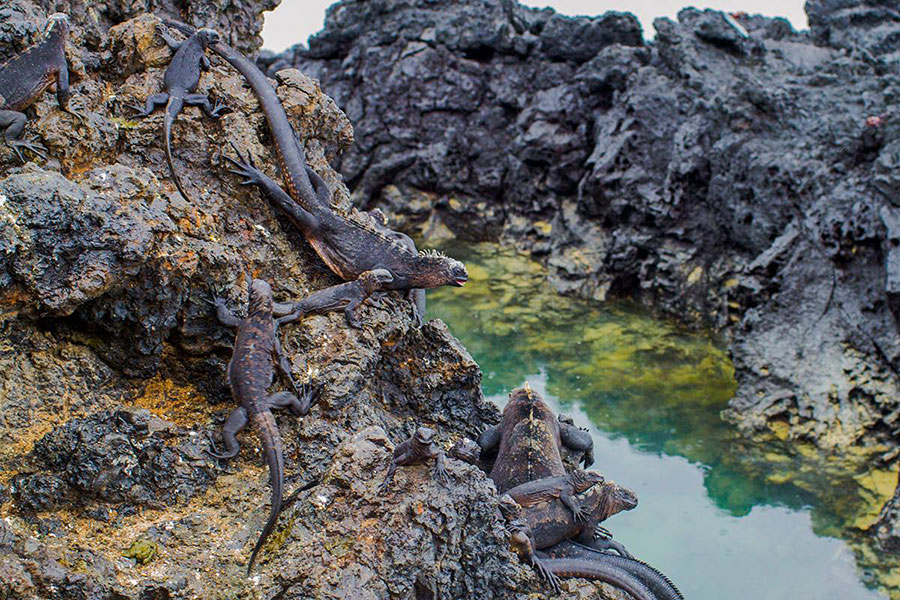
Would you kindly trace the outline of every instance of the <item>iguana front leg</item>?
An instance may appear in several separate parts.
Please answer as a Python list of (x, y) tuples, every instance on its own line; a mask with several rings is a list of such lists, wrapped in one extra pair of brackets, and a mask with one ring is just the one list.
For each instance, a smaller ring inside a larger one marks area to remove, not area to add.
[(308, 397), (307, 391), (299, 386), (294, 379), (291, 372), (291, 368), (289, 360), (284, 352), (280, 341), (276, 335), (274, 341), (273, 350), (276, 367), (285, 379), (298, 398), (301, 397)]
[(163, 30), (164, 29), (157, 28), (157, 32), (172, 52), (176, 52), (181, 47), (182, 43), (176, 40)]
[(426, 297), (424, 289), (416, 288), (408, 290), (408, 298), (411, 302), (413, 307), (413, 315), (416, 327), (421, 327), (424, 322), (424, 318), (426, 309)]
[(571, 495), (565, 492), (561, 492), (559, 497), (561, 502), (573, 513), (573, 517), (576, 523), (586, 522), (588, 518), (588, 514), (582, 508), (576, 499)]
[(217, 319), (221, 324), (231, 328), (236, 328), (240, 326), (242, 322), (242, 320), (231, 312), (228, 308), (224, 299), (213, 294), (212, 304), (215, 308)]
[(445, 464), (445, 456), (444, 452), (440, 450), (437, 450), (431, 453), (436, 460), (435, 468), (434, 470), (433, 479), (445, 485), (449, 483), (450, 479)]

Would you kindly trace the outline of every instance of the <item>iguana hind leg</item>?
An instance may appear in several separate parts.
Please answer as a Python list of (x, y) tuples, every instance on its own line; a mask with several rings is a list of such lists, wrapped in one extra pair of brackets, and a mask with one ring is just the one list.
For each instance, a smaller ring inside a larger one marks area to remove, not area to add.
[(208, 117), (215, 119), (219, 118), (226, 109), (226, 106), (217, 101), (212, 105), (207, 95), (196, 93), (184, 95), (184, 103), (191, 106), (199, 106)]
[(150, 115), (158, 108), (166, 105), (169, 99), (169, 95), (165, 92), (161, 92), (150, 95), (147, 99), (143, 108), (138, 105), (129, 105), (129, 107), (138, 112), (133, 116), (140, 118), (146, 117)]
[(240, 446), (235, 435), (245, 428), (248, 422), (248, 415), (246, 409), (242, 406), (233, 410), (227, 419), (222, 431), (222, 436), (225, 447), (225, 452), (221, 453), (216, 452), (215, 443), (211, 432), (209, 436), (212, 446), (212, 450), (206, 451), (212, 456), (216, 458), (231, 458), (237, 455), (240, 449)]
[(238, 150), (232, 143), (233, 148), (238, 156), (237, 160), (225, 155), (224, 159), (234, 167), (228, 171), (245, 179), (240, 184), (258, 186), (268, 200), (289, 217), (302, 232), (315, 232), (318, 228), (318, 219), (300, 206), (297, 202), (274, 181), (257, 168), (251, 158), (245, 158)]
[(17, 155), (22, 163), (26, 162), (21, 152), (21, 149), (29, 150), (46, 160), (46, 148), (37, 142), (25, 140), (23, 138), (24, 131), (27, 118), (25, 114), (17, 111), (4, 110), (0, 110), (0, 128), (4, 129), (4, 138), (7, 144)]

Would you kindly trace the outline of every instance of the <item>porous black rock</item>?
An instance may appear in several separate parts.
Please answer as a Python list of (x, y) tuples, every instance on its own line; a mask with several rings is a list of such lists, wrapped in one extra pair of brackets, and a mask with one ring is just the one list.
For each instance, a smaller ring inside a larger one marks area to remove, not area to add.
[(628, 296), (691, 325), (718, 328), (729, 340), (739, 386), (726, 416), (748, 433), (776, 431), (825, 446), (896, 444), (900, 430), (900, 344), (897, 332), (898, 256), (896, 219), (900, 73), (893, 41), (900, 39), (900, 22), (891, 3), (863, 0), (809, 2), (811, 32), (796, 32), (785, 19), (684, 8), (676, 20), (656, 19), (654, 40), (644, 42), (634, 18), (620, 14), (573, 18), (497, 0), (431, 3), (426, 0), (345, 0), (329, 8), (325, 29), (303, 45), (265, 61), (272, 71), (291, 63), (317, 78), (355, 123), (357, 144), (342, 156), (338, 165), (360, 206), (378, 205), (417, 232), (449, 230), (463, 239), (506, 239), (544, 258), (558, 291), (600, 300)]

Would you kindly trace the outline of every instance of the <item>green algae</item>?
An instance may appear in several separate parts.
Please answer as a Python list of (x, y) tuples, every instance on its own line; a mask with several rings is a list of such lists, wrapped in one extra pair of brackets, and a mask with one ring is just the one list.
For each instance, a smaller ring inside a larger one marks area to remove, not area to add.
[(146, 565), (153, 561), (158, 556), (159, 552), (158, 544), (149, 540), (137, 539), (121, 554), (126, 558), (134, 559), (139, 565)]

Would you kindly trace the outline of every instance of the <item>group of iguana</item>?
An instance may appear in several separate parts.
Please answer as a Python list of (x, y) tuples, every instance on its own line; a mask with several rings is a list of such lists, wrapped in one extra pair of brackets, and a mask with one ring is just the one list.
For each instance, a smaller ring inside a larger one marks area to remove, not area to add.
[[(164, 23), (188, 37), (180, 43), (162, 31), (162, 39), (175, 53), (164, 75), (165, 91), (149, 96), (143, 106), (133, 106), (139, 116), (149, 116), (157, 106), (165, 105), (164, 133), (166, 157), (179, 193), (188, 198), (174, 167), (171, 151), (171, 125), (184, 105), (199, 106), (210, 118), (218, 118), (227, 108), (196, 92), (202, 71), (211, 68), (206, 49), (216, 52), (243, 75), (258, 99), (269, 125), (287, 192), (235, 148), (236, 158), (227, 157), (232, 173), (243, 177), (242, 185), (257, 185), (272, 204), (286, 215), (331, 270), (347, 282), (320, 290), (297, 302), (275, 303), (270, 284), (258, 278), (249, 282), (249, 306), (245, 318), (237, 318), (214, 293), (212, 300), (218, 321), (237, 330), (227, 378), (238, 407), (229, 415), (222, 431), (225, 452), (209, 451), (216, 458), (233, 458), (240, 451), (236, 434), (251, 423), (261, 440), (270, 474), (272, 498), (270, 515), (248, 561), (248, 573), (282, 509), (284, 483), (282, 441), (271, 409), (287, 409), (296, 416), (307, 415), (320, 390), (308, 382), (298, 386), (277, 336), (278, 326), (293, 322), (308, 314), (343, 309), (349, 326), (360, 327), (355, 309), (372, 295), (381, 290), (408, 291), (417, 323), (424, 317), (424, 289), (447, 285), (463, 286), (468, 276), (464, 264), (435, 252), (418, 252), (410, 238), (387, 227), (383, 219), (359, 220), (331, 208), (331, 190), (306, 161), (305, 153), (271, 83), (253, 62), (225, 44), (214, 30), (193, 28), (173, 20)], [(617, 585), (639, 600), (672, 600), (683, 597), (667, 578), (634, 558), (598, 524), (609, 516), (637, 505), (634, 494), (593, 472), (566, 473), (560, 452), (563, 447), (581, 453), (585, 468), (593, 463), (591, 436), (571, 424), (558, 421), (540, 397), (527, 387), (513, 391), (499, 426), (484, 432), (476, 443), (464, 439), (451, 449), (450, 455), (484, 467), (501, 495), (499, 504), (514, 549), (558, 589), (558, 577), (571, 576), (604, 580)], [(70, 93), (64, 48), (70, 25), (66, 14), (50, 15), (43, 39), (0, 67), (0, 123), (6, 142), (24, 163), (23, 149), (44, 158), (45, 147), (24, 137), (25, 111), (54, 83), (60, 108), (78, 114), (68, 103)], [(398, 445), (379, 492), (386, 493), (397, 468), (436, 459), (435, 479), (448, 483), (445, 458), (432, 430), (421, 426), (412, 438)], [(276, 369), (291, 389), (268, 395)]]

